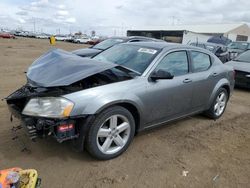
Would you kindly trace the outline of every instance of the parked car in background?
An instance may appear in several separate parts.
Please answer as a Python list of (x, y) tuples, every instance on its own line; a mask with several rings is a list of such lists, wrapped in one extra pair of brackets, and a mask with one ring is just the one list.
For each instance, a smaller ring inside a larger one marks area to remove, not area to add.
[(16, 31), (16, 36), (24, 37), (28, 37), (29, 33), (28, 31), (18, 31), (17, 33)]
[(55, 38), (57, 41), (66, 41), (71, 40), (71, 36), (69, 35), (56, 35)]
[(49, 39), (50, 35), (45, 33), (40, 33), (42, 34), (38, 34), (37, 33), (36, 38), (43, 39)]
[(22, 119), (23, 123), (27, 128), (31, 138), (53, 136), (57, 141), (62, 142), (68, 140), (73, 140), (75, 145), (82, 150), (84, 145), (92, 156), (104, 160), (111, 159), (118, 156), (124, 152), (132, 141), (135, 133), (181, 118), (200, 113), (204, 113), (213, 120), (221, 117), (225, 110), (234, 86), (234, 72), (232, 67), (224, 65), (214, 54), (204, 49), (178, 44), (171, 44), (164, 42), (134, 42), (115, 45), (92, 58), (82, 58), (72, 53), (57, 49), (49, 51), (34, 62), (27, 71), (27, 84), (6, 98), (7, 103), (12, 114)]
[(248, 50), (242, 53), (234, 59), (226, 64), (229, 65), (233, 66), (236, 75), (235, 76), (236, 86), (248, 88), (250, 88), (250, 50)]
[(213, 53), (224, 63), (230, 60), (230, 57), (229, 52), (227, 46), (220, 44), (213, 43), (209, 42), (204, 43), (200, 42), (195, 42), (197, 43), (190, 43), (190, 45), (206, 49), (212, 52)]
[(129, 37), (115, 37), (109, 38), (89, 48), (88, 48), (79, 49), (74, 51), (71, 52), (82, 57), (92, 57), (101, 52), (117, 44), (124, 43), (136, 42), (145, 41), (150, 41), (157, 42), (161, 41), (162, 43), (162, 40), (160, 40), (152, 38), (137, 36), (133, 36)]
[(96, 37), (91, 37), (91, 40), (89, 41), (88, 42), (89, 45), (95, 45), (99, 43), (105, 39), (99, 37), (95, 36)]
[(92, 40), (88, 37), (86, 36), (81, 36), (77, 38), (76, 38), (73, 39), (74, 44), (75, 43), (84, 43), (85, 44), (89, 42), (90, 41)]
[(235, 58), (240, 54), (245, 51), (250, 49), (250, 43), (248, 42), (241, 42), (237, 41), (239, 42), (233, 42), (228, 45), (229, 52), (230, 56), (230, 59), (234, 59)]
[(226, 45), (227, 45), (231, 43), (233, 41), (223, 36), (213, 36), (211, 37), (207, 40), (207, 42), (219, 44)]
[(1, 34), (0, 32), (0, 38), (9, 38), (7, 39), (13, 38), (14, 40), (15, 36), (11, 34), (6, 32), (2, 32)]
[(17, 33), (14, 35), (24, 37), (35, 38), (37, 34), (33, 32), (29, 31), (23, 31), (19, 32), (15, 32)]

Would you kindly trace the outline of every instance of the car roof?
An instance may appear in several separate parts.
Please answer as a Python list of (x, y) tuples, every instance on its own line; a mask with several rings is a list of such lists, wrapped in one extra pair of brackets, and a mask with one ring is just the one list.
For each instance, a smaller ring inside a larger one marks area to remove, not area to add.
[(111, 37), (107, 39), (121, 39), (126, 41), (133, 40), (134, 38), (134, 40), (138, 39), (142, 39), (156, 41), (161, 41), (163, 40), (148, 37), (140, 36), (131, 36), (125, 37), (126, 36), (122, 37)]
[(160, 49), (158, 50), (165, 49), (176, 49), (180, 48), (193, 49), (202, 51), (201, 48), (196, 47), (194, 46), (181, 44), (175, 43), (159, 42), (155, 43), (157, 42), (135, 42), (131, 43), (126, 43), (126, 45), (135, 45), (149, 48)]

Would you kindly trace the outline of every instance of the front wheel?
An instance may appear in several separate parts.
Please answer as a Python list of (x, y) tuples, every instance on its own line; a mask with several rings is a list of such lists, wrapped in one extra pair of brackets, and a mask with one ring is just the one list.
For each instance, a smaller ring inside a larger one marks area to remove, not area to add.
[(225, 110), (227, 105), (228, 99), (229, 98), (227, 90), (223, 88), (220, 88), (217, 93), (211, 106), (209, 109), (205, 114), (209, 117), (213, 119), (217, 119), (221, 117)]
[(122, 107), (118, 106), (114, 106), (105, 110), (99, 114), (98, 114), (96, 118), (91, 126), (87, 136), (86, 145), (88, 152), (94, 157), (101, 160), (106, 160), (114, 158), (118, 156), (124, 152), (128, 147), (132, 140), (134, 136), (135, 130), (135, 124), (134, 119), (131, 113), (126, 109)]

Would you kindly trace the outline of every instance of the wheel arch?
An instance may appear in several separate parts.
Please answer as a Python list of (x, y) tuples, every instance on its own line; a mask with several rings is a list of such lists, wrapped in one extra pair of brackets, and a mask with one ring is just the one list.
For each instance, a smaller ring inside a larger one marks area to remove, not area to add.
[(220, 87), (226, 89), (226, 90), (228, 94), (228, 99), (230, 96), (230, 92), (231, 94), (230, 87), (228, 84), (225, 84)]
[(103, 106), (99, 109), (96, 112), (96, 114), (100, 113), (108, 108), (115, 106), (120, 106), (126, 109), (130, 112), (134, 119), (135, 123), (135, 133), (137, 133), (140, 128), (141, 120), (141, 111), (140, 111), (138, 106), (132, 102), (130, 101), (116, 101), (111, 103), (110, 103)]
[(227, 90), (226, 91), (228, 92), (228, 97), (230, 97), (231, 90), (230, 89), (230, 84), (228, 80), (224, 78), (225, 79), (221, 79), (216, 85), (213, 90), (209, 99), (209, 101), (207, 105), (207, 109), (209, 109), (213, 101), (216, 94), (219, 89), (219, 88), (223, 88)]

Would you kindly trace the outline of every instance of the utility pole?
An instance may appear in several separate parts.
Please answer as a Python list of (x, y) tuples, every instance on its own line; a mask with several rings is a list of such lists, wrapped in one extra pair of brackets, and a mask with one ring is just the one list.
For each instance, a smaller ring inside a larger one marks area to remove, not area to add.
[(72, 30), (71, 32), (71, 26), (69, 24), (69, 32), (71, 35)]
[(33, 16), (33, 24), (34, 34), (36, 31), (36, 27), (35, 18)]

